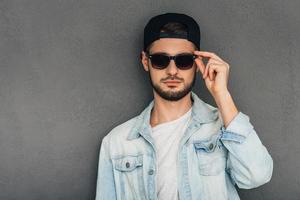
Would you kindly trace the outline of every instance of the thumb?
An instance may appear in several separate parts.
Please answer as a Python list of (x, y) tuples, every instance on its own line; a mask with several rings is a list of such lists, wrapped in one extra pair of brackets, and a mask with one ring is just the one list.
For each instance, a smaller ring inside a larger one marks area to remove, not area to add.
[(201, 58), (196, 58), (195, 61), (198, 67), (198, 70), (199, 68), (202, 74), (202, 76), (205, 70), (205, 66)]

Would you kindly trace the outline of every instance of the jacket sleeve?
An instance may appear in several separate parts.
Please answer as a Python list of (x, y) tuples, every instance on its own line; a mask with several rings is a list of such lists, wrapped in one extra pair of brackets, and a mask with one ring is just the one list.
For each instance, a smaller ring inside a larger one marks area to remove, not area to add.
[(263, 145), (249, 120), (248, 116), (241, 112), (239, 112), (229, 124), (225, 130), (225, 128), (222, 121), (220, 139), (221, 141), (228, 151), (227, 163), (226, 164), (226, 169), (230, 176), (234, 184), (237, 184), (238, 188), (249, 189), (254, 188), (264, 184), (270, 181), (272, 175), (273, 169), (273, 160), (271, 156), (268, 152), (265, 146)]
[(109, 147), (107, 139), (107, 137), (104, 137), (102, 141), (102, 142), (99, 155), (98, 172), (97, 178), (96, 195), (96, 200), (115, 200), (116, 198), (116, 194), (114, 178), (113, 173), (112, 163), (109, 154)]

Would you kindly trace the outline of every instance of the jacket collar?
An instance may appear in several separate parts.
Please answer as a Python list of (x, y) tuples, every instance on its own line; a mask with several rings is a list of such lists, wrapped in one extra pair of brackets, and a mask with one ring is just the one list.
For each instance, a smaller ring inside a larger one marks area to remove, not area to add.
[[(193, 101), (192, 108), (192, 118), (197, 122), (201, 124), (206, 123), (213, 121), (215, 121), (218, 117), (218, 109), (206, 103), (202, 100), (192, 91), (191, 92), (191, 97)], [(142, 112), (140, 115), (138, 115), (134, 125), (131, 130), (127, 138), (128, 140), (135, 139), (139, 137), (139, 135), (144, 135), (142, 134), (147, 133), (147, 129), (151, 129), (150, 123), (150, 119), (151, 111), (154, 105), (154, 100), (152, 100), (149, 104)]]

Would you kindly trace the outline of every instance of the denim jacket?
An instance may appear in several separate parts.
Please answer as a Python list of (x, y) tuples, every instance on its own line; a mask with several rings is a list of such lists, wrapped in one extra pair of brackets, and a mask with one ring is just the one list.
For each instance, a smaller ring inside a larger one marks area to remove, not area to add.
[[(203, 101), (193, 92), (190, 93), (193, 101), (192, 110), (192, 120), (181, 139), (178, 151), (177, 161), (178, 181), (179, 200), (240, 200), (235, 186), (245, 189), (255, 188), (270, 181), (273, 170), (273, 160), (266, 148), (260, 140), (247, 115), (241, 112), (238, 113), (225, 129), (219, 110)], [(141, 114), (115, 127), (103, 138), (99, 156), (98, 172), (96, 192), (96, 200), (157, 200), (156, 190), (157, 191), (155, 179), (157, 168), (155, 143), (150, 133), (151, 128), (150, 123), (150, 114), (154, 104), (153, 99)]]

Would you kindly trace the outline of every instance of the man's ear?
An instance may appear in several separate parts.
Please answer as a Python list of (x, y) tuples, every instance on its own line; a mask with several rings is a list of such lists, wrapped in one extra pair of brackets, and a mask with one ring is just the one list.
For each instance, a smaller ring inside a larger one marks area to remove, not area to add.
[(145, 52), (143, 50), (140, 54), (140, 58), (143, 65), (145, 71), (149, 71), (149, 64), (148, 59)]

